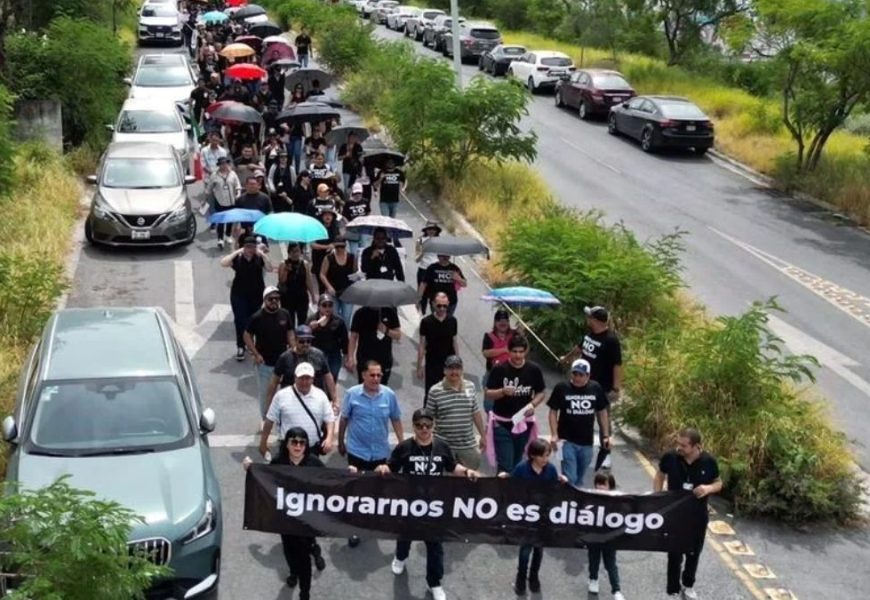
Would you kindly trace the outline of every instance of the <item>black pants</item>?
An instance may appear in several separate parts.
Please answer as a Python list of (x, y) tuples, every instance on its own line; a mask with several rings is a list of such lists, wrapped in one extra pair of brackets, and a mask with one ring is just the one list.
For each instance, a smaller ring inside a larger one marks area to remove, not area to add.
[(234, 316), (234, 320), (236, 335), (236, 344), (238, 348), (244, 348), (245, 345), (243, 336), (252, 315), (259, 309), (262, 304), (262, 300), (255, 297), (247, 297), (243, 295), (235, 294), (231, 294), (231, 305)]
[[(421, 315), (426, 315), (427, 309), (429, 302), (428, 297), (424, 296), (422, 300), (418, 303), (421, 311)], [(426, 271), (427, 270), (418, 268), (417, 273), (417, 285), (418, 289), (425, 277)]]
[(425, 356), (425, 363), (424, 392), (423, 407), (427, 404), (429, 389), (444, 378), (444, 363), (447, 357), (441, 358), (436, 357), (432, 358)]
[[(705, 538), (706, 528), (706, 522), (696, 542), (694, 551), (686, 554), (678, 553), (668, 553), (667, 568), (667, 594), (678, 594), (681, 590), (681, 584), (685, 587), (693, 587), (696, 580), (696, 573)], [(685, 565), (683, 563), (685, 557)]]
[(348, 453), (347, 457), (348, 465), (356, 468), (362, 472), (372, 472), (376, 467), (387, 463), (387, 458), (371, 460), (371, 461), (363, 459), (352, 454)]
[(303, 298), (295, 298), (282, 296), (281, 299), (282, 308), (288, 311), (295, 322), (291, 324), (293, 329), (298, 326), (307, 324), (309, 304), (307, 296)]
[(295, 575), (298, 579), (299, 588), (301, 593), (307, 594), (310, 590), (312, 577), (311, 550), (314, 543), (314, 538), (288, 535), (281, 535), (282, 545), (285, 558), (291, 575)]

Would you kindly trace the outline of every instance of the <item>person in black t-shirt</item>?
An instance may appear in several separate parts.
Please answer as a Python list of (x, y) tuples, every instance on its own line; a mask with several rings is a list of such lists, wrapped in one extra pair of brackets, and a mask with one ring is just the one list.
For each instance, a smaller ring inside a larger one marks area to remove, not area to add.
[(562, 362), (567, 363), (581, 357), (587, 360), (591, 366), (591, 379), (599, 383), (607, 394), (609, 402), (612, 404), (618, 401), (623, 379), (621, 344), (619, 338), (608, 326), (609, 316), (608, 311), (601, 306), (589, 307), (584, 307), (588, 330), (583, 339), (569, 353), (562, 357)]
[(367, 362), (373, 360), (379, 363), (383, 370), (381, 384), (388, 385), (393, 363), (392, 347), (393, 341), (402, 338), (397, 310), (391, 307), (376, 308), (370, 307), (360, 307), (353, 314), (350, 331), (349, 347), (345, 365), (349, 371), (357, 370), (359, 383), (363, 383), (363, 373)]
[(382, 215), (396, 218), (396, 209), (400, 199), (400, 193), (405, 191), (407, 184), (406, 178), (404, 172), (397, 168), (393, 160), (388, 160), (384, 169), (380, 170), (376, 175), (373, 184), (374, 188), (379, 190), (379, 208)]
[(425, 408), (428, 398), (429, 389), (444, 378), (444, 363), (448, 356), (459, 354), (456, 338), (458, 331), (458, 324), (456, 318), (448, 314), (449, 305), (447, 296), (443, 293), (437, 293), (432, 301), (433, 313), (423, 318), (420, 323), (420, 341), (418, 345), (416, 374), (419, 379), (424, 379), (424, 393), (423, 404)]
[(387, 244), (387, 234), (384, 228), (376, 228), (373, 232), (372, 244), (363, 250), (361, 257), (361, 268), (367, 279), (395, 279), (399, 281), (405, 281), (404, 269), (397, 250), (394, 246)]
[(685, 554), (679, 553), (669, 553), (667, 568), (667, 594), (676, 596), (682, 592), (684, 598), (697, 598), (697, 594), (693, 591), (700, 554), (703, 548), (708, 517), (707, 502), (710, 495), (720, 493), (722, 486), (717, 462), (714, 457), (703, 450), (701, 435), (695, 428), (684, 428), (677, 434), (677, 449), (665, 453), (661, 458), (654, 482), (654, 491), (659, 492), (663, 490), (666, 482), (668, 491), (682, 490), (692, 492), (698, 500), (695, 508), (703, 514), (704, 524), (697, 533), (694, 551)]
[(309, 63), (310, 51), (312, 41), (304, 26), (296, 37), (294, 41), (296, 48), (296, 53), (300, 63), (301, 68), (308, 68)]
[(270, 286), (263, 292), (263, 307), (251, 316), (244, 334), (245, 345), (254, 358), (256, 367), (258, 390), (261, 407), (261, 418), (265, 418), (271, 399), (267, 394), (272, 373), (279, 357), (292, 342), (291, 325), (292, 321), (289, 312), (280, 307), (280, 293), (276, 287)]
[(197, 81), (197, 85), (191, 93), (189, 97), (193, 122), (199, 124), (203, 113), (205, 109), (210, 103), (210, 91), (206, 86), (206, 79), (200, 76)]
[(245, 348), (244, 333), (251, 317), (261, 305), (265, 287), (264, 276), (264, 271), (271, 272), (273, 267), (267, 255), (258, 248), (258, 241), (256, 237), (250, 236), (242, 240), (242, 247), (221, 258), (221, 267), (232, 268), (235, 273), (231, 286), (230, 297), (236, 332), (236, 341), (237, 347), (236, 360), (242, 362), (245, 357)]
[(604, 444), (610, 446), (608, 403), (606, 395), (598, 383), (590, 379), (590, 366), (587, 360), (578, 359), (571, 365), (570, 382), (561, 382), (555, 386), (548, 400), (552, 450), (557, 450), (559, 440), (562, 442), (562, 472), (573, 486), (582, 487), (585, 474), (592, 460), (594, 448), (594, 423), (597, 416)]
[(345, 192), (349, 192), (356, 179), (361, 173), (362, 166), (361, 159), (363, 153), (363, 149), (355, 134), (349, 134), (346, 143), (341, 145), (338, 150), (338, 155), (341, 159), (342, 181)]
[(435, 296), (440, 293), (446, 294), (449, 303), (448, 313), (452, 316), (455, 312), (458, 300), (457, 287), (465, 287), (467, 282), (460, 268), (450, 261), (450, 256), (438, 254), (436, 262), (428, 266), (424, 274), (423, 279), (419, 286), (418, 291), (421, 301), (426, 300), (430, 303), (434, 302)]
[(335, 298), (328, 293), (320, 294), (318, 305), (318, 313), (308, 322), (313, 334), (312, 346), (322, 351), (326, 357), (329, 368), (334, 380), (337, 381), (343, 361), (342, 356), (348, 356), (349, 333), (345, 321), (335, 314)]
[[(488, 432), (492, 432), (492, 439), (488, 441), (487, 448), (493, 448), (498, 470), (510, 472), (522, 459), (529, 439), (537, 437), (537, 424), (534, 418), (535, 410), (544, 400), (545, 383), (542, 371), (536, 364), (526, 360), (529, 346), (527, 339), (520, 334), (513, 336), (509, 345), (510, 357), (508, 361), (494, 366), (490, 372), (486, 384), (485, 399), (495, 402), (491, 413)], [(523, 419), (514, 424), (511, 420), (516, 415), (521, 415)], [(487, 449), (488, 458), (493, 459), (492, 452)]]
[[(446, 443), (433, 435), (434, 423), (434, 413), (426, 408), (415, 410), (412, 418), (414, 437), (400, 442), (393, 450), (387, 464), (377, 466), (374, 471), (382, 476), (398, 473), (421, 477), (440, 477), (448, 473), (476, 480), (479, 476), (479, 472), (467, 468), (457, 462), (454, 453)], [(434, 599), (445, 598), (444, 590), (441, 586), (444, 570), (443, 561), (444, 555), (442, 542), (425, 542), (427, 553), (427, 569), (426, 580)], [(396, 551), (391, 567), (394, 574), (398, 576), (404, 572), (406, 561), (410, 552), (411, 540), (397, 540)]]
[(311, 175), (312, 181), (312, 186), (316, 191), (321, 184), (328, 184), (328, 181), (332, 174), (332, 170), (330, 165), (326, 163), (324, 152), (317, 151), (314, 155), (313, 161), (309, 164), (308, 171)]
[[(273, 212), (272, 203), (270, 197), (261, 191), (260, 184), (256, 176), (252, 174), (245, 179), (245, 192), (235, 200), (235, 207), (244, 209), (257, 210), (265, 214), (269, 214)], [(239, 224), (241, 230), (238, 237), (240, 239), (248, 235), (253, 234), (253, 222), (244, 222)]]
[(302, 362), (309, 362), (314, 368), (314, 385), (325, 392), (332, 404), (334, 411), (337, 411), (337, 396), (335, 386), (335, 381), (329, 369), (327, 358), (321, 350), (312, 346), (314, 336), (310, 327), (306, 325), (301, 325), (296, 327), (293, 333), (293, 341), (288, 349), (279, 356), (272, 371), (268, 386), (267, 397), (270, 405), (277, 391), (295, 383), (295, 370), (297, 365)]

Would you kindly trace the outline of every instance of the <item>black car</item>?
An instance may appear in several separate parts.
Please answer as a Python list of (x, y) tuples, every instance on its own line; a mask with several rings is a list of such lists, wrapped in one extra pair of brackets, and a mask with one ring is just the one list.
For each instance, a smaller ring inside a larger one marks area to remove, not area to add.
[(478, 63), (479, 69), (494, 76), (505, 75), (510, 64), (514, 60), (524, 55), (527, 51), (525, 47), (517, 45), (502, 45), (496, 45), (493, 49), (480, 55)]
[[(502, 40), (500, 33), (496, 27), (486, 22), (462, 22), (459, 24), (460, 56), (462, 63), (468, 61), (477, 62), (480, 55), (501, 44)], [(453, 40), (452, 31), (448, 31), (443, 34), (442, 53), (448, 57), (453, 57)]]
[(640, 140), (641, 148), (646, 152), (652, 152), (660, 148), (691, 148), (696, 154), (703, 155), (714, 143), (714, 126), (702, 110), (686, 98), (669, 96), (639, 96), (611, 108), (608, 119), (608, 132), (614, 135), (622, 134)]

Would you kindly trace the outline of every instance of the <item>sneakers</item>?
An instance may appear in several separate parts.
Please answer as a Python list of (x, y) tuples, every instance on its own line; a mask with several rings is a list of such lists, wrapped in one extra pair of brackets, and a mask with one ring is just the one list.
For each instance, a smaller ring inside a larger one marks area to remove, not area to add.
[(531, 575), (528, 580), (528, 588), (530, 592), (535, 594), (540, 593), (541, 589), (540, 579), (536, 576), (532, 577)]
[(699, 597), (692, 587), (684, 587), (682, 591), (683, 598), (686, 600), (698, 600)]
[(594, 594), (599, 594), (599, 583), (597, 579), (589, 579), (588, 584), (588, 592)]
[(224, 240), (222, 239), (218, 239), (217, 244), (217, 246), (219, 250), (223, 250), (224, 248)]
[(513, 589), (517, 595), (525, 595), (526, 591), (526, 578), (521, 574), (517, 574), (516, 579), (513, 586)]
[(318, 543), (312, 545), (311, 553), (314, 559), (314, 564), (317, 570), (321, 571), (325, 570), (326, 566), (326, 562), (322, 555), (322, 550)]
[(621, 591), (618, 591), (613, 593), (613, 600), (625, 600), (625, 598)]
[(391, 569), (394, 575), (400, 575), (404, 572), (405, 568), (406, 560), (401, 560), (394, 558), (391, 565)]
[(245, 348), (241, 347), (240, 346), (237, 350), (235, 357), (237, 361), (241, 362), (245, 360), (246, 353)]
[[(447, 596), (442, 586), (436, 586), (429, 588), (429, 590), (433, 596), (433, 600), (446, 600)], [(402, 561), (403, 565), (404, 567), (404, 561)], [(394, 559), (394, 564), (396, 562)]]
[(295, 574), (290, 574), (286, 579), (286, 583), (288, 587), (292, 588), (296, 587), (296, 586), (298, 582), (298, 578)]
[(348, 546), (351, 548), (355, 548), (359, 545), (361, 541), (359, 537), (357, 536), (351, 536), (348, 540)]

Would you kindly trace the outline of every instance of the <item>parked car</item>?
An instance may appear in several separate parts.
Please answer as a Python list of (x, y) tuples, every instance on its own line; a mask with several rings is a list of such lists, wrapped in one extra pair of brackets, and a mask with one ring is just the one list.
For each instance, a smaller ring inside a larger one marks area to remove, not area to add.
[[(494, 25), (484, 22), (459, 22), (460, 58), (462, 62), (472, 59), (476, 62), (480, 55), (502, 43), (501, 34)], [(453, 57), (453, 38), (451, 30), (447, 30), (443, 35), (442, 51), (446, 56)]]
[(623, 134), (639, 140), (642, 149), (646, 152), (652, 152), (660, 148), (691, 148), (696, 154), (703, 155), (714, 143), (714, 127), (712, 122), (700, 108), (686, 98), (670, 96), (636, 96), (627, 102), (611, 107), (608, 119), (608, 131), (614, 135)]
[(186, 186), (196, 181), (194, 177), (186, 176), (180, 154), (169, 144), (153, 142), (116, 142), (109, 145), (99, 164), (98, 173), (87, 179), (97, 187), (85, 225), (86, 239), (90, 242), (115, 246), (130, 245), (167, 246), (190, 243), (194, 238), (197, 226)]
[[(448, 15), (439, 15), (433, 21), (431, 27), (428, 26), (424, 31), (423, 40), (423, 45), (428, 46), (437, 52), (442, 52), (444, 35), (452, 28), (452, 18)], [(459, 17), (459, 24), (465, 22), (466, 18)]]
[(182, 20), (179, 12), (173, 4), (147, 3), (140, 10), (138, 21), (137, 36), (139, 44), (143, 45), (148, 42), (168, 42), (174, 45), (183, 45)]
[(494, 76), (503, 75), (507, 72), (508, 67), (512, 61), (524, 55), (527, 51), (525, 47), (517, 45), (508, 45), (500, 44), (487, 51), (483, 52), (480, 56), (478, 62), (479, 69)]
[(157, 308), (118, 308), (61, 309), (50, 318), (22, 370), (13, 413), (2, 422), (3, 435), (9, 446), (6, 480), (27, 489), (42, 488), (67, 475), (71, 486), (92, 491), (98, 498), (117, 502), (145, 518), (132, 524), (128, 547), (143, 551), (153, 562), (171, 567), (171, 578), (155, 583), (147, 598), (216, 598), (219, 581), (222, 533), (221, 496), (206, 437), (215, 427), (215, 413), (204, 405), (190, 363), (164, 314)]
[(418, 41), (422, 41), (425, 28), (433, 23), (435, 18), (446, 13), (442, 10), (438, 9), (424, 8), (419, 16), (409, 18), (406, 22), (405, 35)]
[(540, 51), (536, 50), (528, 52), (521, 57), (511, 62), (508, 68), (507, 75), (518, 79), (526, 84), (530, 92), (535, 93), (543, 88), (553, 89), (560, 80), (567, 79), (575, 69), (572, 59), (564, 53), (553, 51)]
[(398, 31), (404, 31), (407, 20), (413, 17), (419, 16), (422, 13), (420, 8), (412, 6), (397, 6), (394, 10), (387, 15), (386, 28)]
[(368, 0), (362, 4), (360, 11), (362, 18), (366, 19), (370, 19), (374, 10), (378, 3), (378, 0)]
[(399, 5), (399, 2), (395, 0), (379, 0), (371, 14), (371, 20), (377, 24), (384, 24), (386, 20), (387, 12), (391, 9)]
[(130, 86), (129, 98), (146, 99), (156, 101), (187, 103), (196, 83), (196, 78), (186, 54), (151, 54), (142, 56), (139, 61), (134, 76), (123, 81)]
[(607, 115), (611, 107), (624, 102), (638, 95), (622, 74), (616, 71), (599, 69), (585, 69), (573, 72), (569, 79), (558, 82), (556, 87), (555, 102), (557, 107), (567, 106), (571, 108), (576, 108), (581, 119), (586, 119), (594, 115)]
[(183, 165), (188, 165), (191, 153), (190, 125), (184, 121), (179, 107), (173, 103), (155, 102), (149, 100), (127, 99), (123, 105), (116, 123), (106, 127), (113, 132), (112, 142), (158, 142), (167, 143), (174, 147), (181, 156)]

